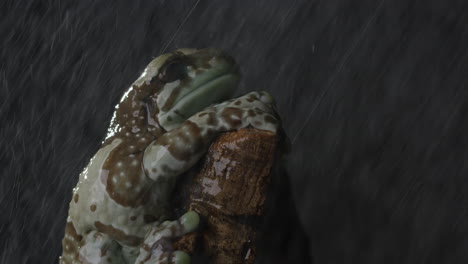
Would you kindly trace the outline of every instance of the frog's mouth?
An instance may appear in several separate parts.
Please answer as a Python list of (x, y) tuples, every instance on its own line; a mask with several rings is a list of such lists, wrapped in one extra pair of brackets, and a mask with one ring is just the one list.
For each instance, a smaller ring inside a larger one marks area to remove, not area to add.
[(171, 130), (198, 112), (209, 106), (223, 101), (232, 97), (236, 88), (240, 78), (239, 69), (234, 59), (222, 51), (208, 48), (194, 51), (186, 52), (184, 59), (186, 63), (185, 74), (186, 78), (182, 79), (172, 87), (168, 86), (165, 90), (166, 92), (159, 97), (162, 104), (168, 104), (161, 101), (171, 102), (171, 97), (175, 97), (171, 106), (158, 113), (159, 124), (167, 130)]
[(184, 118), (187, 118), (196, 113), (213, 104), (221, 102), (231, 97), (237, 86), (239, 79), (239, 75), (235, 73), (224, 73), (213, 78), (199, 85), (176, 102), (174, 109), (177, 110), (176, 114), (180, 115)]
[(170, 130), (187, 119), (191, 116), (209, 106), (231, 98), (236, 88), (240, 78), (237, 68), (233, 67), (229, 70), (220, 72), (211, 72), (199, 79), (194, 81), (191, 89), (177, 100), (172, 108), (167, 113), (161, 113), (159, 119), (161, 123), (166, 129)]

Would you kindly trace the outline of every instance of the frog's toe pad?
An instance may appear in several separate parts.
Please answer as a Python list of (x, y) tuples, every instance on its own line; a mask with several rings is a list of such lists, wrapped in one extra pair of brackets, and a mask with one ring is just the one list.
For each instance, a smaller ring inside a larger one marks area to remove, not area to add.
[(189, 264), (191, 263), (191, 259), (189, 255), (186, 253), (182, 251), (177, 251), (173, 252), (173, 262), (177, 264)]
[(194, 211), (190, 211), (186, 213), (181, 217), (180, 216), (180, 221), (186, 233), (194, 231), (199, 225), (200, 221), (200, 218), (198, 214)]

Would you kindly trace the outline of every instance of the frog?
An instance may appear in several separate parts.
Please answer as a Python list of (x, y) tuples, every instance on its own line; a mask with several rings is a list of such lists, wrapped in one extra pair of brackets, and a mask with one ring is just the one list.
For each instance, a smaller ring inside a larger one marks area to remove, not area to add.
[(62, 245), (63, 250), (59, 260), (59, 264), (114, 264), (118, 263), (145, 264), (174, 263), (185, 264), (191, 261), (188, 253), (171, 248), (171, 240), (197, 230), (200, 224), (200, 216), (194, 211), (187, 211), (176, 219), (171, 219), (171, 198), (178, 178), (196, 164), (207, 151), (210, 145), (220, 134), (248, 127), (277, 133), (279, 126), (279, 119), (273, 97), (265, 91), (255, 91), (233, 99), (240, 79), (239, 67), (233, 58), (221, 50), (212, 48), (197, 49), (183, 48), (161, 55), (150, 62), (141, 75), (123, 94), (113, 113), (107, 133), (99, 149), (80, 174), (71, 198)]

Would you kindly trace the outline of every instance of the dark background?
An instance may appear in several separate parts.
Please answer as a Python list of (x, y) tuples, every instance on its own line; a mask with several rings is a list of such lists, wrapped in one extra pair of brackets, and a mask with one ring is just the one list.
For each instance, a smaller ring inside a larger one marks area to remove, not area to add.
[[(113, 1), (0, 1), (0, 263), (57, 263), (69, 199), (78, 174), (98, 147), (104, 135), (114, 107), (122, 93), (139, 75), (149, 61), (167, 47), (167, 52), (179, 47), (219, 47), (231, 53), (241, 65), (243, 78), (238, 95), (254, 90), (268, 90), (276, 98), (285, 129), (293, 144), (287, 165), (293, 197), (302, 226), (294, 222), (292, 213), (279, 213), (268, 233), (284, 244), (275, 254), (282, 254), (287, 263), (402, 263), (466, 263), (468, 259), (468, 155), (467, 77), (468, 1), (441, 1), (381, 0), (343, 1), (330, 0), (288, 1), (127, 1), (119, 5)], [(281, 235), (275, 226), (289, 230), (289, 236)]]

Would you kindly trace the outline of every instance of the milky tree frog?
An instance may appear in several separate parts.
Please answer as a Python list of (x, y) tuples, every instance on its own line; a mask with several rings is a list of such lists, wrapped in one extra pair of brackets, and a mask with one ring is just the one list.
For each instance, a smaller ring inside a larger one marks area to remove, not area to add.
[(178, 176), (189, 169), (202, 157), (215, 137), (222, 133), (248, 127), (277, 132), (278, 122), (272, 97), (267, 92), (253, 92), (235, 99), (230, 100), (239, 80), (238, 68), (232, 58), (217, 49), (180, 49), (170, 53), (164, 54), (151, 61), (143, 73), (124, 94), (115, 109), (107, 135), (100, 148), (81, 173), (70, 203), (64, 238), (62, 242), (63, 250), (60, 260), (61, 264), (83, 263), (88, 264), (121, 263), (142, 264), (171, 263), (190, 263), (190, 257), (184, 252), (171, 250), (169, 240), (195, 230), (199, 223), (199, 215), (191, 210), (177, 219), (170, 219), (171, 195)]

